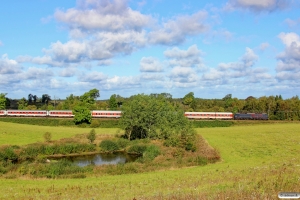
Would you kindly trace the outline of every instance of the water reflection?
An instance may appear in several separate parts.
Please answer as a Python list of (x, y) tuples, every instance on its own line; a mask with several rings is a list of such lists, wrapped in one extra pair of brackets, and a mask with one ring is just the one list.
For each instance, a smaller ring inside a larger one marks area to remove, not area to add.
[(123, 153), (115, 153), (111, 154), (100, 154), (81, 156), (67, 157), (67, 159), (68, 159), (78, 166), (82, 167), (90, 165), (94, 165), (99, 166), (99, 165), (116, 164), (123, 164), (129, 162), (133, 162), (139, 157), (137, 156), (130, 155)]

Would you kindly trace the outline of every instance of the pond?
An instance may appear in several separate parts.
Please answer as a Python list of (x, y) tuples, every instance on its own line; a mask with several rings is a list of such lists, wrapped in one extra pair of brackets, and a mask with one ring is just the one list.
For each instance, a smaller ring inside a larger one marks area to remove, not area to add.
[(102, 153), (91, 155), (74, 156), (64, 157), (64, 158), (69, 160), (71, 161), (78, 166), (82, 167), (90, 165), (96, 165), (96, 166), (112, 164), (123, 164), (129, 162), (133, 162), (140, 156), (135, 155), (131, 155), (121, 152), (117, 152), (119, 153), (113, 153), (105, 154), (107, 153)]

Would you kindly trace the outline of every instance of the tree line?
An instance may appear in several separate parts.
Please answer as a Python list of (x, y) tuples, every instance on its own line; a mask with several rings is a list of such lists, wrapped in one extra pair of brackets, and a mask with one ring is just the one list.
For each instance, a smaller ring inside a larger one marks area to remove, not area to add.
[[(172, 98), (172, 95), (168, 93), (163, 93), (159, 94), (155, 93), (148, 95), (154, 97), (162, 96), (169, 101), (172, 105), (185, 111), (196, 112), (221, 112), (244, 113), (266, 113), (269, 115), (269, 119), (280, 120), (300, 120), (300, 101), (298, 95), (284, 100), (281, 95), (271, 96), (264, 96), (256, 98), (252, 96), (250, 96), (245, 99), (239, 99), (229, 94), (225, 95), (222, 99), (207, 99), (195, 97), (193, 91), (180, 98)], [(114, 94), (107, 100), (97, 100), (100, 95), (99, 90), (93, 89), (79, 96), (71, 94), (64, 100), (52, 100), (49, 94), (45, 94), (40, 98), (30, 93), (27, 98), (18, 99), (18, 109), (27, 110), (73, 110), (78, 107), (85, 107), (90, 110), (121, 110), (124, 103), (132, 101), (132, 97), (126, 98), (116, 94)], [(0, 93), (0, 109), (8, 109), (11, 107), (10, 103), (12, 100), (5, 96), (8, 94)]]

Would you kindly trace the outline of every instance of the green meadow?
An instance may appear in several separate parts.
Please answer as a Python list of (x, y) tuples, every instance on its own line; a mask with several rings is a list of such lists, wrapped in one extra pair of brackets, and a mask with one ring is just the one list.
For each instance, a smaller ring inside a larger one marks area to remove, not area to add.
[[(280, 123), (276, 124), (255, 124), (216, 128), (197, 128), (197, 133), (202, 135), (210, 145), (220, 152), (222, 161), (216, 163), (203, 166), (184, 168), (174, 168), (140, 174), (108, 175), (90, 175), (83, 179), (53, 179), (5, 178), (0, 178), (0, 199), (259, 199), (276, 199), (279, 191), (300, 192), (300, 123)], [(90, 129), (62, 127), (52, 127), (16, 124), (0, 122), (0, 145), (10, 144), (21, 145), (42, 141), (44, 132), (51, 132), (53, 140), (72, 137), (78, 134), (87, 133)], [(113, 135), (120, 131), (114, 128), (110, 129), (99, 128), (95, 129), (97, 134), (104, 134)]]

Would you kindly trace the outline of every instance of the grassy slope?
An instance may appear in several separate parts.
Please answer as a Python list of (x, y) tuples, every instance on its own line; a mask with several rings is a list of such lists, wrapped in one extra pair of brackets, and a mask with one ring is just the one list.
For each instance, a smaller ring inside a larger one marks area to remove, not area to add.
[[(299, 179), (300, 171), (300, 124), (283, 124), (243, 126), (224, 128), (206, 128), (197, 130), (211, 145), (220, 151), (223, 161), (218, 163), (205, 166), (147, 173), (115, 176), (90, 177), (85, 179), (45, 180), (26, 180), (0, 179), (0, 199), (20, 199), (24, 198), (45, 199), (133, 199), (133, 197), (147, 199), (203, 199), (224, 199), (228, 197), (232, 199), (240, 199), (246, 196), (253, 199), (276, 198), (279, 191), (294, 191), (300, 187)], [(9, 142), (14, 138), (21, 142), (13, 141), (18, 144), (34, 141), (41, 140), (43, 133), (50, 128), (54, 137), (67, 137), (86, 131), (86, 129), (56, 128), (39, 127), (36, 131), (32, 131), (34, 126), (27, 126), (12, 124), (0, 123), (0, 143), (4, 144), (7, 137)], [(101, 132), (114, 134), (117, 129), (108, 129)], [(21, 134), (22, 139), (17, 139), (17, 134)], [(30, 136), (24, 133), (32, 133), (36, 137)], [(3, 130), (7, 132), (3, 135)]]

